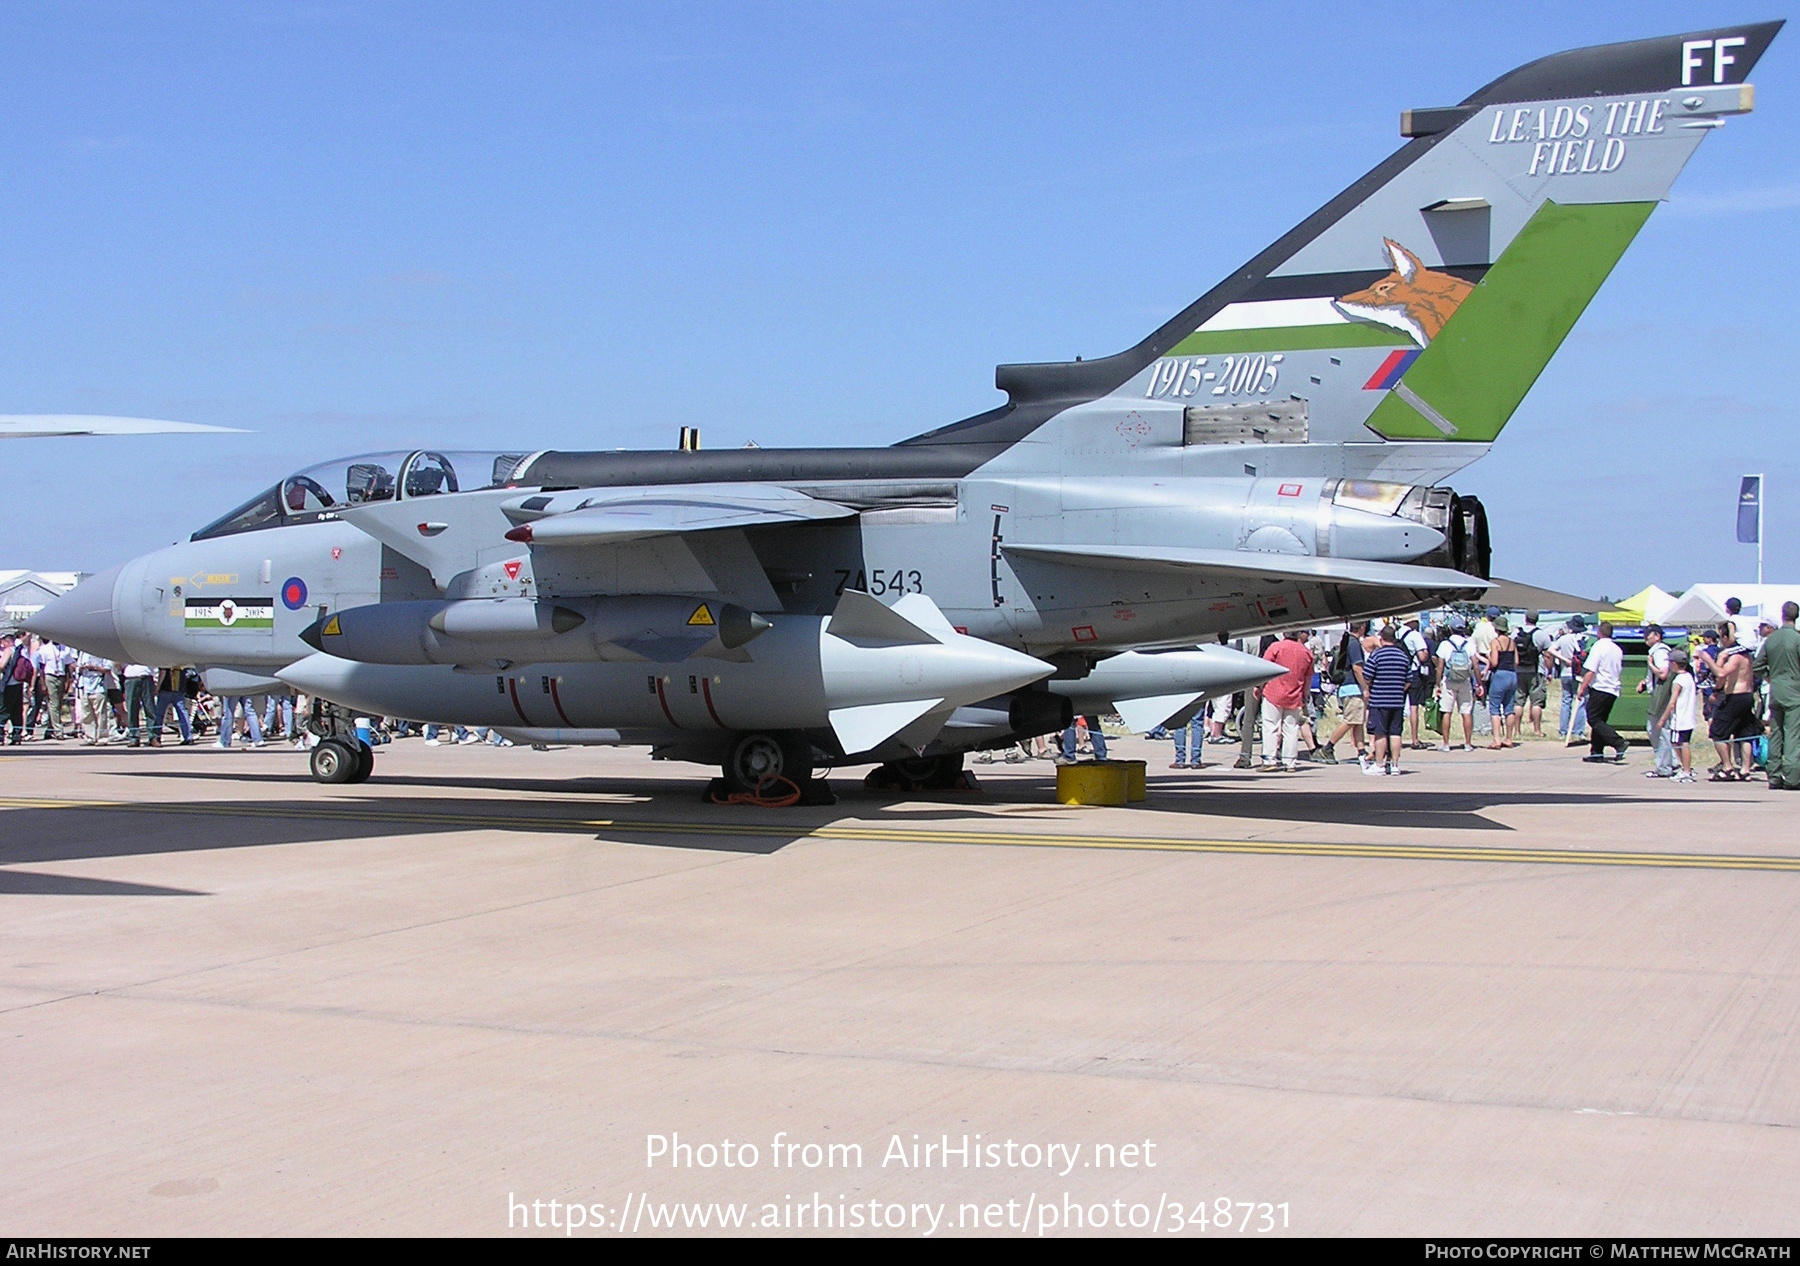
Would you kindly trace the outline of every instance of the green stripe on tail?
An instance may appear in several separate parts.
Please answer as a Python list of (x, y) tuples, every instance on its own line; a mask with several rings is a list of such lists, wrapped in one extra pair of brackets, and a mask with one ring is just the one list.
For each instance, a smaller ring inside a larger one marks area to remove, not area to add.
[(1253, 353), (1365, 347), (1412, 347), (1414, 343), (1398, 330), (1369, 324), (1343, 323), (1324, 325), (1269, 327), (1194, 332), (1164, 355), (1171, 356), (1218, 353)]
[(1490, 442), (1495, 439), (1655, 207), (1655, 202), (1563, 205), (1545, 201), (1402, 378), (1401, 385), (1451, 427), (1449, 434), (1395, 391), (1386, 394), (1366, 425), (1386, 438)]

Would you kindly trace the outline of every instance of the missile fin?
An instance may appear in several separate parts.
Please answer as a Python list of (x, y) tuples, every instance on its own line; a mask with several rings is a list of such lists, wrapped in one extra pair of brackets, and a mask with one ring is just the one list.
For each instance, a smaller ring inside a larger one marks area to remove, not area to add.
[(942, 643), (957, 632), (934, 601), (922, 592), (904, 594), (890, 609), (894, 612), (901, 615), (918, 627), (931, 634)]
[(920, 751), (939, 735), (956, 709), (941, 707), (924, 714), (892, 736), (904, 746)]
[(1188, 693), (1115, 700), (1114, 707), (1128, 729), (1135, 733), (1142, 733), (1167, 723), (1170, 719), (1187, 710), (1204, 697), (1200, 693)]
[(720, 638), (715, 637), (691, 652), (686, 658), (700, 657), (735, 663), (751, 663), (756, 661), (747, 649), (741, 646), (735, 647), (727, 647)]
[[(861, 646), (906, 645), (927, 645), (941, 642), (942, 638), (910, 619), (909, 614), (926, 615), (915, 603), (905, 614), (860, 591), (845, 590), (826, 627), (828, 634)], [(901, 602), (906, 602), (915, 597), (921, 599), (948, 631), (949, 626), (933, 603), (922, 595), (909, 595)]]
[[(939, 698), (899, 701), (832, 709), (828, 714), (831, 726), (846, 754), (852, 754), (868, 751), (939, 707), (944, 701)], [(933, 736), (944, 722), (940, 719), (932, 732)]]
[[(717, 638), (661, 636), (653, 633), (646, 633), (638, 636), (615, 639), (611, 644), (647, 661), (665, 663), (676, 663), (703, 652), (708, 645), (717, 642)], [(734, 658), (726, 653), (712, 658)], [(743, 663), (750, 659), (746, 653)]]

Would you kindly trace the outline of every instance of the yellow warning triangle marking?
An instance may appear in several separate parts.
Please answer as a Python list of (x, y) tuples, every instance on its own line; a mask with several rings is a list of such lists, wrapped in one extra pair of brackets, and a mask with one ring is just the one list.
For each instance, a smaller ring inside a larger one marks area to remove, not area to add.
[(713, 626), (717, 623), (706, 604), (701, 604), (688, 619), (687, 624), (691, 626)]
[(341, 635), (338, 618), (335, 614), (321, 630), (322, 635)]

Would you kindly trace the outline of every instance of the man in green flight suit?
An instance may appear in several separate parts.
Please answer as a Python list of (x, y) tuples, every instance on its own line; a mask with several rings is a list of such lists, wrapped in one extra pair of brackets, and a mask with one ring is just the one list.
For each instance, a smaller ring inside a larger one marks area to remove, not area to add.
[(1768, 749), (1766, 765), (1771, 789), (1800, 790), (1800, 630), (1795, 627), (1800, 614), (1800, 605), (1790, 600), (1782, 606), (1783, 626), (1768, 636), (1755, 655), (1755, 671), (1767, 674), (1770, 690)]

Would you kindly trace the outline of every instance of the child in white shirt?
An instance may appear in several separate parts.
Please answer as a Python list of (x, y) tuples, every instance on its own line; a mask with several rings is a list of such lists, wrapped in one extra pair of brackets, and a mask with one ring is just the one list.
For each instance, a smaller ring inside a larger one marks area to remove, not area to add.
[(1690, 740), (1697, 723), (1697, 690), (1686, 649), (1674, 649), (1670, 655), (1672, 688), (1669, 702), (1658, 723), (1667, 733), (1682, 770), (1675, 782), (1693, 782)]

